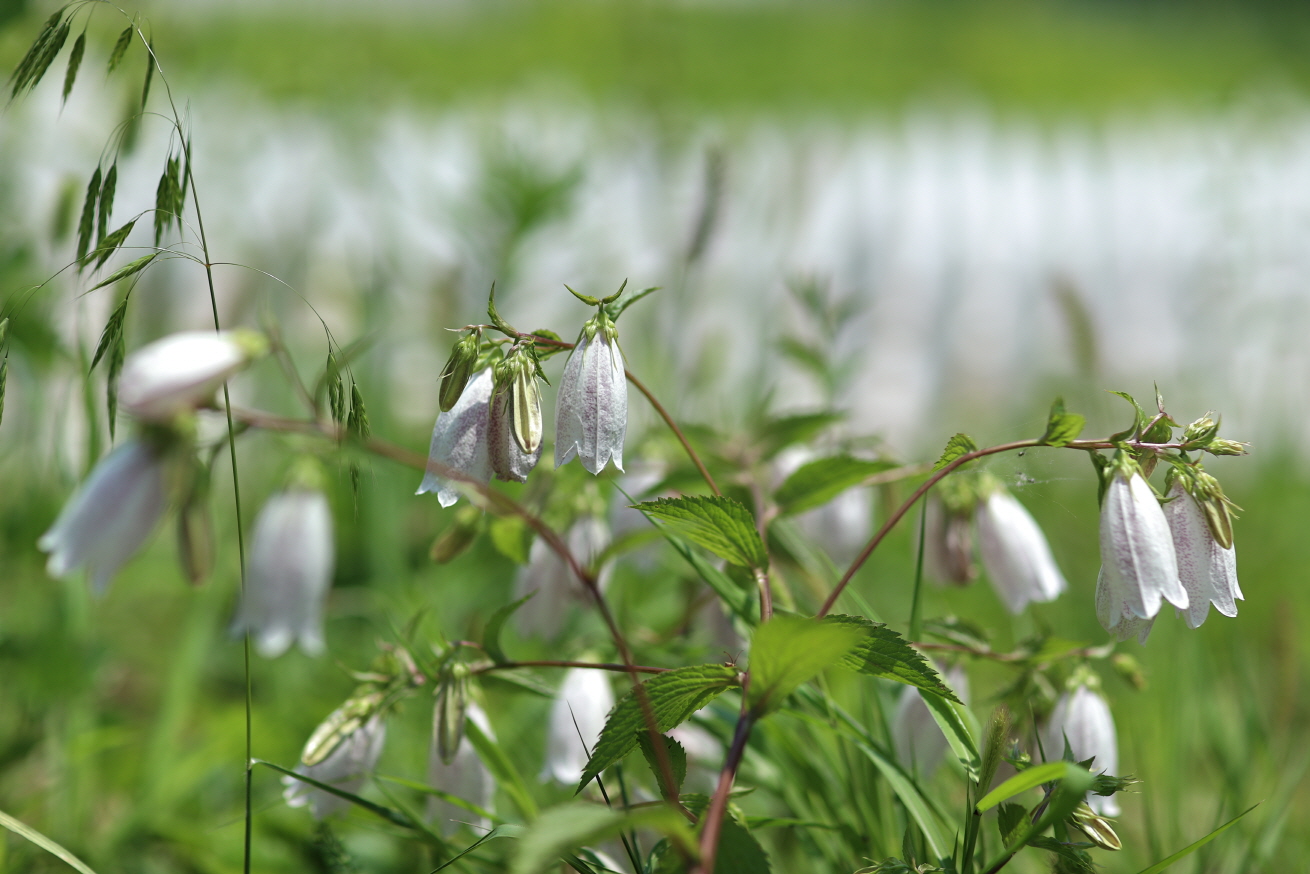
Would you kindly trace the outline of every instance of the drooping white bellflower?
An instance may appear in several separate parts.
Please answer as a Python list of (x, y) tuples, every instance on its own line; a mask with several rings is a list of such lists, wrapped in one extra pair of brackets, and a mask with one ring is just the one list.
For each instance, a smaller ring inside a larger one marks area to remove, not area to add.
[(1054, 600), (1067, 588), (1067, 583), (1055, 561), (1045, 537), (1032, 516), (1008, 491), (998, 487), (980, 502), (975, 513), (982, 561), (988, 577), (1009, 611), (1016, 615), (1022, 612), (1029, 602), (1046, 602)]
[(622, 455), (627, 423), (627, 384), (622, 355), (617, 343), (617, 329), (602, 309), (595, 317), (586, 323), (566, 364), (561, 381), (557, 401), (555, 459), (557, 468), (577, 456), (588, 472), (598, 475), (611, 459), (618, 470), (623, 471)]
[(1189, 605), (1184, 615), (1189, 628), (1198, 628), (1207, 618), (1211, 603), (1223, 615), (1231, 617), (1237, 614), (1236, 599), (1244, 599), (1237, 581), (1235, 551), (1233, 546), (1225, 549), (1217, 542), (1197, 500), (1176, 480), (1169, 493), (1170, 500), (1163, 507), (1171, 530), (1180, 580), (1187, 593)]
[[(1061, 693), (1052, 713), (1043, 738), (1043, 750), (1047, 761), (1059, 761), (1063, 756), (1066, 737), (1075, 762), (1095, 758), (1090, 767), (1093, 772), (1118, 776), (1117, 740), (1114, 722), (1107, 702), (1100, 694), (1080, 684), (1074, 691)], [(1101, 796), (1089, 793), (1086, 801), (1096, 813), (1105, 816), (1118, 816), (1121, 810), (1113, 796)]]
[(615, 701), (606, 671), (577, 668), (572, 668), (567, 671), (550, 711), (545, 762), (541, 777), (545, 779), (552, 778), (564, 784), (576, 784), (580, 779), (593, 747), (598, 739)]
[[(587, 599), (588, 593), (571, 569), (542, 538), (536, 538), (530, 550), (528, 564), (518, 570), (515, 585), (515, 600), (536, 592), (532, 598), (515, 612), (516, 627), (523, 636), (540, 636), (551, 640), (559, 634), (571, 609), (578, 603)], [(575, 521), (564, 538), (570, 552), (585, 567), (589, 567), (611, 542), (610, 531), (603, 520), (588, 514)], [(601, 568), (598, 583), (603, 592), (611, 575), (608, 568)]]
[[(902, 690), (891, 722), (891, 734), (899, 762), (908, 772), (916, 770), (925, 779), (930, 779), (948, 750), (947, 740), (917, 688), (907, 685)], [(968, 678), (962, 666), (956, 665), (941, 674), (943, 681), (966, 705), (970, 698)]]
[(249, 630), (261, 655), (272, 658), (281, 655), (296, 641), (305, 654), (318, 655), (325, 649), (322, 630), (324, 602), (331, 583), (334, 561), (334, 551), (331, 512), (326, 494), (316, 489), (294, 487), (270, 497), (256, 519), (249, 560), (245, 592), (232, 629), (235, 634)]
[[(342, 738), (327, 756), (313, 765), (297, 765), (296, 772), (357, 795), (376, 766), (385, 744), (386, 726), (381, 714), (375, 714), (348, 735)], [(314, 818), (322, 819), (348, 807), (351, 802), (288, 776), (282, 776), (284, 800), (290, 808), (309, 805)]]
[[(428, 785), (464, 800), (487, 812), (494, 812), (491, 805), (494, 797), (495, 781), (466, 735), (462, 735), (451, 763), (445, 763), (438, 753), (435, 732), (429, 762)], [(490, 821), (452, 803), (432, 796), (428, 805), (428, 817), (436, 821), (443, 836), (449, 836), (458, 829), (460, 823), (468, 823), (477, 829), (490, 828)], [(494, 743), (495, 735), (484, 711), (475, 703), (470, 702), (465, 715)]]
[(1100, 527), (1100, 550), (1102, 563), (1096, 594), (1097, 616), (1104, 628), (1124, 638), (1138, 632), (1143, 640), (1149, 632), (1148, 622), (1154, 619), (1165, 600), (1183, 610), (1189, 606), (1189, 597), (1180, 582), (1172, 532), (1154, 492), (1136, 469), (1120, 466), (1111, 472), (1101, 508)]
[(267, 342), (261, 335), (247, 330), (218, 332), (195, 331), (172, 334), (145, 346), (125, 358), (118, 386), (118, 400), (121, 408), (142, 421), (168, 423), (180, 413), (192, 410), (209, 400), (224, 382), (267, 349)]
[(530, 345), (516, 344), (504, 360), (494, 367), (495, 382), (491, 394), (487, 435), (488, 455), (492, 472), (499, 480), (525, 482), (528, 475), (539, 461), (542, 449), (543, 428), (540, 390), (537, 384), (536, 363)]
[(924, 527), (924, 573), (935, 582), (960, 586), (969, 585), (977, 575), (973, 552), (972, 512), (952, 507), (936, 494), (935, 488), (926, 500)]
[(60, 579), (77, 568), (86, 566), (94, 593), (102, 593), (115, 573), (145, 543), (168, 505), (167, 449), (142, 438), (134, 438), (126, 441), (97, 464), (80, 488), (65, 505), (54, 524), (38, 541), (39, 548), (50, 554), (46, 572)]
[[(487, 368), (474, 375), (450, 410), (439, 414), (431, 438), (429, 460), (463, 474), (474, 480), (486, 484), (493, 474), (488, 453), (488, 430), (489, 408), (494, 382), (492, 370)], [(450, 480), (440, 475), (431, 465), (427, 470), (416, 494), (435, 492), (442, 507), (449, 507), (459, 499), (460, 493)]]

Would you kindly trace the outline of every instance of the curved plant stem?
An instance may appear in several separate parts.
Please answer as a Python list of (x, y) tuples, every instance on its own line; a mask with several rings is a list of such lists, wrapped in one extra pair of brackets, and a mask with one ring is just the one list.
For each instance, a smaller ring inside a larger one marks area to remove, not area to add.
[(624, 370), (628, 381), (642, 393), (653, 408), (680, 442), (684, 450), (712, 491), (717, 497), (721, 493), (714, 479), (691, 445), (686, 436), (673, 418), (647, 387), (630, 371)]
[(700, 860), (692, 874), (714, 874), (717, 850), (729, 796), (755, 720), (747, 705), (748, 674), (742, 690), (742, 709), (724, 765), (721, 771), (716, 789), (705, 814), (700, 843)]
[(492, 672), (499, 670), (527, 667), (550, 667), (592, 669), (616, 672), (634, 672), (650, 674), (664, 673), (670, 669), (649, 666), (616, 664), (616, 663), (579, 662), (560, 660), (529, 660), (500, 662), (473, 669), (472, 674), (479, 674)]

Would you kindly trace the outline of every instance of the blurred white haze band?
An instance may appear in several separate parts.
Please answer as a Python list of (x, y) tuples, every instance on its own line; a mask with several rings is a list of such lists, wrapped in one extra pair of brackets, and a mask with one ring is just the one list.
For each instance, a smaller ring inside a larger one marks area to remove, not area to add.
[[(604, 112), (566, 101), (323, 117), (216, 90), (187, 93), (199, 189), (213, 256), (278, 274), (315, 306), (343, 343), (368, 331), (380, 338), (364, 361), (406, 425), (429, 427), (436, 408), (436, 380), (454, 337), (440, 329), (484, 320), (486, 288), (497, 279), (500, 311), (521, 329), (554, 328), (567, 337), (588, 315), (562, 284), (593, 294), (658, 285), (664, 289), (626, 314), (619, 327), (627, 359), (685, 419), (731, 420), (747, 395), (773, 385), (778, 410), (815, 409), (819, 388), (778, 354), (774, 341), (785, 332), (810, 333), (786, 286), (808, 276), (862, 307), (830, 341), (857, 363), (849, 388), (836, 401), (851, 413), (850, 431), (880, 433), (903, 452), (930, 452), (953, 430), (981, 428), (983, 439), (1037, 435), (1032, 392), (1055, 394), (1072, 386), (1128, 389), (1146, 401), (1156, 380), (1178, 415), (1199, 416), (1209, 404), (1224, 414), (1225, 434), (1263, 442), (1310, 427), (1310, 163), (1310, 111), (1247, 108), (1209, 114), (1142, 114), (1101, 121), (1028, 121), (975, 109), (934, 107), (863, 121), (765, 119), (667, 127), (623, 109)], [(61, 115), (51, 84), (0, 118), (3, 213), (51, 272), (72, 260), (72, 240), (51, 248), (48, 232), (61, 189), (75, 190), (74, 214), (114, 117), (91, 88), (79, 89)], [(277, 315), (308, 373), (324, 353), (317, 321), (295, 295), (254, 271), (224, 267), (218, 273), (224, 319), (257, 326), (261, 307)], [(546, 179), (579, 175), (562, 208), (508, 249), (493, 177), (512, 164)], [(150, 311), (149, 331), (207, 327), (210, 306), (199, 267), (176, 260), (149, 275), (138, 292)], [(113, 227), (153, 205), (166, 134), (162, 121), (145, 124), (137, 151), (120, 164)], [(80, 331), (92, 348), (116, 297), (108, 289), (80, 298), (94, 281), (67, 273), (56, 288), (67, 332)], [(1079, 364), (1071, 314), (1081, 307), (1090, 319), (1095, 355)], [(698, 222), (709, 227), (699, 258), (686, 260)], [(128, 244), (151, 245), (148, 213)]]

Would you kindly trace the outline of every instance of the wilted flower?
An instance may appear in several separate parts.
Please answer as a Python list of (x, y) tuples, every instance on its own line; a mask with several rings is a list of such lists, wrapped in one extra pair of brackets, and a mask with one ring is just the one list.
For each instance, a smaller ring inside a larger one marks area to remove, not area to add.
[(543, 779), (551, 778), (566, 784), (576, 784), (580, 779), (593, 747), (600, 735), (608, 715), (615, 703), (610, 683), (603, 670), (572, 668), (565, 672), (563, 682), (550, 711), (545, 763), (541, 775)]
[(617, 344), (617, 330), (603, 310), (586, 323), (564, 369), (557, 400), (555, 458), (557, 468), (577, 456), (586, 470), (597, 475), (611, 459), (618, 470), (623, 471), (622, 455), (627, 423), (627, 385), (622, 355)]
[(1164, 600), (1183, 610), (1189, 606), (1188, 594), (1180, 583), (1172, 533), (1155, 494), (1139, 472), (1122, 466), (1111, 472), (1101, 508), (1100, 547), (1102, 566), (1098, 580), (1096, 600), (1098, 618), (1103, 626), (1124, 639), (1136, 632), (1143, 641), (1149, 632), (1149, 625), (1134, 620), (1153, 621)]
[[(1094, 758), (1091, 767), (1093, 772), (1117, 775), (1118, 767), (1116, 731), (1109, 707), (1102, 695), (1080, 684), (1075, 690), (1061, 694), (1051, 715), (1043, 741), (1043, 748), (1047, 761), (1057, 761), (1063, 756), (1066, 737), (1074, 760), (1079, 762)], [(1100, 796), (1089, 793), (1086, 801), (1096, 813), (1106, 816), (1118, 816), (1120, 809), (1113, 796)]]
[[(553, 638), (559, 633), (572, 606), (587, 597), (587, 592), (571, 569), (542, 538), (538, 538), (531, 545), (528, 564), (518, 570), (515, 585), (516, 600), (535, 591), (536, 595), (515, 612), (516, 625), (521, 634)], [(590, 566), (611, 542), (609, 530), (603, 520), (588, 514), (578, 519), (564, 537), (570, 552), (585, 567)], [(607, 569), (601, 569), (598, 581), (600, 588), (605, 589), (610, 575)]]
[(495, 367), (495, 383), (492, 389), (488, 422), (488, 454), (492, 471), (499, 480), (523, 482), (540, 459), (543, 433), (540, 390), (537, 384), (536, 363), (529, 344), (516, 344), (504, 360)]
[(1237, 614), (1236, 599), (1243, 598), (1237, 579), (1234, 547), (1223, 548), (1217, 541), (1206, 519), (1206, 514), (1191, 493), (1177, 479), (1169, 493), (1170, 500), (1164, 506), (1164, 512), (1171, 530), (1180, 580), (1187, 593), (1189, 605), (1186, 611), (1186, 622), (1190, 628), (1196, 629), (1205, 621), (1212, 603), (1221, 614), (1232, 617)]
[[(375, 769), (385, 742), (386, 727), (381, 714), (375, 713), (346, 736), (342, 737), (326, 757), (312, 765), (299, 764), (295, 772), (354, 794), (358, 793), (370, 773)], [(320, 820), (348, 806), (348, 801), (302, 782), (290, 776), (283, 776), (282, 781), (285, 787), (283, 797), (288, 806), (301, 807), (308, 804), (314, 817)]]
[(268, 657), (280, 656), (295, 640), (309, 656), (323, 652), (322, 618), (324, 601), (331, 582), (334, 560), (331, 512), (326, 495), (317, 489), (294, 487), (269, 498), (256, 519), (243, 598), (232, 632), (250, 631), (261, 655)]
[(179, 414), (193, 409), (207, 401), (224, 382), (267, 349), (267, 341), (260, 335), (249, 330), (217, 332), (200, 331), (176, 333), (149, 344), (126, 357), (118, 384), (118, 399), (122, 408), (140, 420), (167, 423)]
[(76, 568), (85, 566), (90, 576), (93, 590), (101, 594), (115, 573), (143, 544), (155, 527), (168, 504), (167, 448), (141, 438), (134, 438), (126, 441), (98, 463), (81, 487), (65, 505), (54, 524), (38, 541), (39, 548), (51, 554), (46, 567), (49, 574), (61, 579)]
[[(481, 760), (467, 736), (462, 736), (450, 763), (444, 762), (438, 752), (435, 731), (429, 762), (428, 785), (460, 798), (491, 813), (495, 787), (493, 777)], [(460, 822), (467, 822), (478, 828), (487, 828), (490, 824), (488, 820), (452, 803), (433, 797), (428, 803), (428, 816), (437, 821), (442, 834), (447, 837), (456, 830)], [(495, 734), (483, 710), (475, 703), (470, 703), (465, 714), (490, 740), (495, 741)]]
[[(487, 368), (474, 375), (451, 409), (438, 415), (431, 440), (429, 460), (466, 475), (470, 478), (484, 484), (490, 480), (492, 471), (488, 453), (488, 432), (489, 408), (494, 382), (492, 370)], [(449, 480), (441, 476), (433, 467), (428, 467), (416, 495), (436, 491), (440, 505), (448, 508), (458, 500), (460, 493)]]
[[(906, 685), (902, 689), (891, 724), (891, 734), (899, 762), (907, 770), (916, 769), (926, 779), (930, 778), (946, 753), (948, 746), (947, 740), (917, 688)], [(970, 697), (968, 678), (962, 666), (956, 665), (944, 672), (941, 679), (966, 704)]]
[(925, 510), (924, 572), (930, 578), (939, 582), (962, 586), (968, 585), (977, 574), (973, 558), (973, 540), (971, 514), (967, 511), (951, 507), (935, 494), (929, 494)]
[(1043, 533), (1027, 510), (1006, 490), (997, 486), (977, 507), (976, 516), (983, 565), (995, 589), (1011, 613), (1020, 614), (1029, 602), (1045, 602), (1053, 600), (1066, 589), (1067, 584), (1054, 559)]

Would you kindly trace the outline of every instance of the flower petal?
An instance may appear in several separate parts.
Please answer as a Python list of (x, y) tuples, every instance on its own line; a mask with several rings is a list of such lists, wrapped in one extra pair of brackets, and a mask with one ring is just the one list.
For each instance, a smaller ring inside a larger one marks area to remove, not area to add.
[[(473, 376), (450, 411), (438, 415), (431, 438), (429, 460), (464, 474), (484, 484), (490, 480), (492, 473), (488, 452), (488, 428), (489, 406), (494, 380), (491, 369), (487, 368)], [(416, 494), (436, 491), (440, 505), (447, 508), (455, 503), (461, 494), (451, 481), (437, 473), (431, 465), (426, 472)]]

